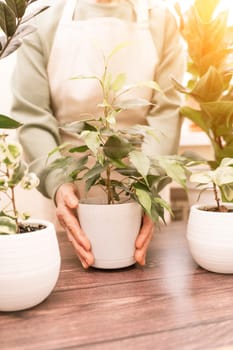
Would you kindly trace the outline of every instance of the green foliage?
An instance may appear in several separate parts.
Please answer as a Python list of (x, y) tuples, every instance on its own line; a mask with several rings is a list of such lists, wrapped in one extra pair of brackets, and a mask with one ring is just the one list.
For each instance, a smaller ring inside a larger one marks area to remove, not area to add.
[(21, 45), (23, 37), (33, 32), (36, 28), (30, 24), (30, 20), (49, 7), (47, 6), (42, 6), (38, 7), (32, 11), (28, 15), (26, 12), (27, 8), (33, 3), (38, 0), (8, 0), (4, 1), (0, 0), (0, 28), (3, 33), (0, 37), (0, 58), (4, 58), (13, 52)]
[(233, 116), (232, 109), (233, 87), (232, 83), (233, 67), (232, 59), (233, 29), (227, 25), (227, 12), (221, 12), (216, 15), (216, 9), (219, 1), (198, 1), (196, 0), (184, 16), (180, 13), (181, 19), (181, 32), (187, 44), (190, 61), (188, 66), (188, 70), (192, 83), (188, 82), (186, 88), (174, 80), (175, 87), (181, 92), (192, 98), (187, 101), (195, 100), (197, 107), (188, 106), (180, 109), (183, 116), (189, 118), (203, 130), (209, 138), (212, 145), (217, 166), (224, 157), (231, 157), (233, 154), (232, 143), (233, 145)]
[(20, 214), (16, 208), (15, 189), (18, 185), (25, 189), (29, 190), (35, 187), (39, 184), (39, 180), (34, 173), (30, 173), (27, 165), (22, 159), (22, 153), (23, 153), (21, 145), (17, 142), (7, 140), (7, 135), (3, 134), (0, 137), (0, 195), (1, 206), (0, 219), (0, 234), (9, 234), (16, 233), (18, 229), (18, 221), (20, 218), (24, 218), (24, 214)]
[[(13, 234), (18, 232), (18, 221), (29, 216), (25, 213), (19, 213), (16, 206), (15, 189), (18, 185), (25, 189), (29, 190), (37, 186), (39, 181), (35, 174), (29, 172), (28, 166), (23, 162), (22, 147), (18, 142), (9, 141), (6, 132), (0, 133), (0, 203), (1, 207), (0, 216), (0, 234)], [(28, 23), (33, 17), (45, 10), (49, 6), (41, 6), (30, 12), (30, 14), (25, 14), (28, 6), (38, 0), (7, 0), (4, 2), (0, 0), (0, 60), (14, 52), (22, 44), (22, 38), (31, 33), (37, 28)], [(0, 129), (15, 129), (21, 126), (20, 123), (7, 116), (0, 114)]]
[[(222, 170), (222, 161), (226, 158), (232, 158), (233, 154), (233, 86), (232, 82), (233, 70), (233, 63), (232, 59), (233, 49), (233, 28), (228, 25), (228, 13), (216, 11), (220, 2), (219, 0), (196, 0), (184, 15), (178, 10), (181, 21), (181, 25), (180, 30), (187, 45), (189, 57), (189, 63), (187, 69), (190, 79), (184, 87), (178, 82), (173, 80), (175, 87), (179, 91), (187, 96), (187, 106), (181, 107), (181, 114), (199, 126), (204, 133), (208, 136), (213, 150), (214, 160), (207, 162), (212, 170), (219, 166)], [(231, 196), (224, 194), (224, 198), (229, 200)], [(220, 192), (226, 194), (224, 190)]]
[[(102, 90), (103, 101), (99, 106), (102, 110), (99, 115), (87, 119), (66, 124), (61, 126), (62, 130), (76, 135), (82, 143), (81, 145), (70, 145), (68, 156), (64, 156), (48, 165), (48, 169), (61, 168), (69, 175), (71, 181), (85, 181), (87, 192), (94, 186), (100, 186), (106, 194), (107, 202), (111, 204), (127, 199), (132, 199), (138, 202), (149, 216), (156, 222), (160, 219), (164, 220), (164, 210), (170, 210), (169, 205), (160, 197), (160, 191), (174, 179), (175, 167), (180, 171), (175, 177), (180, 183), (184, 184), (185, 172), (184, 159), (172, 156), (165, 162), (166, 157), (155, 159), (150, 158), (143, 153), (141, 149), (144, 138), (147, 134), (154, 136), (155, 132), (150, 127), (141, 125), (127, 130), (120, 130), (116, 128), (116, 117), (122, 110), (148, 106), (152, 103), (143, 99), (119, 99), (119, 97), (133, 89), (141, 86), (145, 86), (154, 90), (160, 91), (158, 84), (153, 81), (145, 81), (130, 85), (125, 85), (126, 79), (125, 74), (121, 73), (114, 77), (108, 72), (108, 64), (113, 54), (123, 47), (119, 45), (105, 60), (105, 69), (102, 77), (88, 76), (78, 76), (71, 79), (96, 79), (99, 83)], [(63, 145), (51, 151), (49, 156), (57, 151), (62, 153)]]
[(190, 177), (190, 181), (193, 182), (198, 183), (198, 185), (202, 185), (207, 186), (206, 189), (210, 185), (212, 185), (214, 193), (215, 193), (215, 197), (219, 211), (221, 211), (220, 199), (218, 194), (218, 190), (220, 191), (222, 202), (233, 202), (233, 158), (224, 158), (216, 169), (212, 170), (206, 170), (193, 173)]

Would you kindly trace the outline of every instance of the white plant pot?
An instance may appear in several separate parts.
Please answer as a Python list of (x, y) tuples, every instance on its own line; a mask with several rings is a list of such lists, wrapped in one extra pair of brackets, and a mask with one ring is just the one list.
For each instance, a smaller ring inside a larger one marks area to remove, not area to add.
[(80, 203), (78, 207), (78, 215), (81, 226), (83, 230), (90, 240), (95, 260), (93, 266), (98, 268), (111, 269), (127, 267), (135, 263), (134, 255), (135, 251), (135, 241), (140, 229), (142, 216), (142, 208), (137, 202), (128, 202), (127, 203), (115, 204), (94, 204)]
[[(191, 207), (188, 223), (187, 232), (187, 237), (190, 251), (196, 263), (205, 269), (213, 272), (224, 273), (233, 273), (233, 212), (223, 213), (200, 210), (204, 205), (199, 204)], [(228, 204), (224, 204), (229, 208), (233, 209), (233, 204)], [(213, 203), (208, 205), (211, 207), (217, 206)]]
[(28, 233), (9, 235), (0, 235), (0, 311), (14, 311), (26, 309), (41, 303), (52, 291), (57, 281), (60, 269), (60, 253), (54, 226), (51, 222), (44, 220), (38, 220), (34, 219), (26, 222), (43, 224), (47, 228)]

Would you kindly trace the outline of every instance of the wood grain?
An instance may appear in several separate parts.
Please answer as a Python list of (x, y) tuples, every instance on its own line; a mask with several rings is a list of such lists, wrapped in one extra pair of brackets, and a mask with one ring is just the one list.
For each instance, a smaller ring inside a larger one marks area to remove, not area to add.
[(208, 272), (200, 268), (195, 264), (190, 256), (185, 238), (185, 223), (175, 222), (155, 233), (147, 258), (147, 265), (143, 267), (136, 266), (115, 271), (108, 271), (93, 269), (83, 270), (64, 234), (59, 234), (59, 239), (62, 258), (62, 267), (58, 283), (54, 291), (46, 301), (32, 309), (14, 313), (0, 313), (0, 350), (56, 350), (60, 349), (127, 350), (217, 350), (225, 347), (230, 349), (233, 344), (233, 280), (231, 275), (221, 275)]

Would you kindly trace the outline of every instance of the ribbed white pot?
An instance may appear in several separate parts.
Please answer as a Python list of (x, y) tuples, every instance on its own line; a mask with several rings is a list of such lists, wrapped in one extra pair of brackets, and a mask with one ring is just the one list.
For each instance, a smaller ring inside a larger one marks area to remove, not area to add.
[(134, 255), (135, 251), (135, 241), (140, 229), (142, 217), (142, 207), (136, 202), (127, 203), (115, 204), (94, 204), (80, 203), (78, 207), (78, 215), (81, 226), (83, 230), (90, 240), (95, 260), (93, 266), (98, 268), (111, 269), (127, 267), (135, 263)]
[(28, 233), (9, 235), (0, 235), (0, 311), (14, 311), (26, 309), (36, 305), (43, 301), (52, 291), (58, 279), (60, 268), (60, 253), (58, 243), (54, 226), (51, 222), (43, 220), (34, 220), (27, 220), (27, 222), (43, 224), (47, 228)]
[[(191, 207), (188, 223), (187, 232), (187, 237), (190, 251), (195, 261), (202, 267), (210, 271), (220, 273), (233, 273), (233, 212), (224, 213), (199, 210), (204, 206), (199, 204)], [(233, 204), (224, 204), (229, 208), (233, 209)], [(214, 203), (207, 205), (214, 207)]]

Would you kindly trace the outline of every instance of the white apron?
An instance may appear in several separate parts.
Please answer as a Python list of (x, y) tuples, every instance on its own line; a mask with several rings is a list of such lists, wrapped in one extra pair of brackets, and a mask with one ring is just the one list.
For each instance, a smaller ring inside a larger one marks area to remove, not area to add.
[[(142, 81), (154, 79), (158, 58), (155, 46), (149, 28), (149, 10), (148, 1), (144, 0), (136, 2), (140, 5), (135, 8), (135, 14), (139, 10), (136, 22), (130, 22), (112, 17), (100, 17), (74, 21), (73, 17), (77, 0), (67, 0), (55, 36), (48, 64), (48, 73), (52, 103), (55, 116), (59, 122), (68, 122), (83, 119), (83, 113), (95, 114), (100, 110), (96, 107), (103, 100), (99, 83), (93, 79), (78, 79), (74, 80), (69, 79), (79, 75), (96, 76), (101, 77), (104, 69), (104, 60), (116, 46), (123, 43), (128, 43), (112, 57), (109, 64), (109, 70), (114, 78), (120, 73), (125, 73), (127, 80), (126, 84), (136, 83)], [(146, 124), (147, 107), (121, 112), (117, 117), (117, 128), (129, 127), (138, 124)], [(150, 100), (153, 93), (152, 89), (139, 87), (128, 93), (127, 98), (142, 98)], [(61, 135), (63, 141), (71, 140), (68, 135)]]

